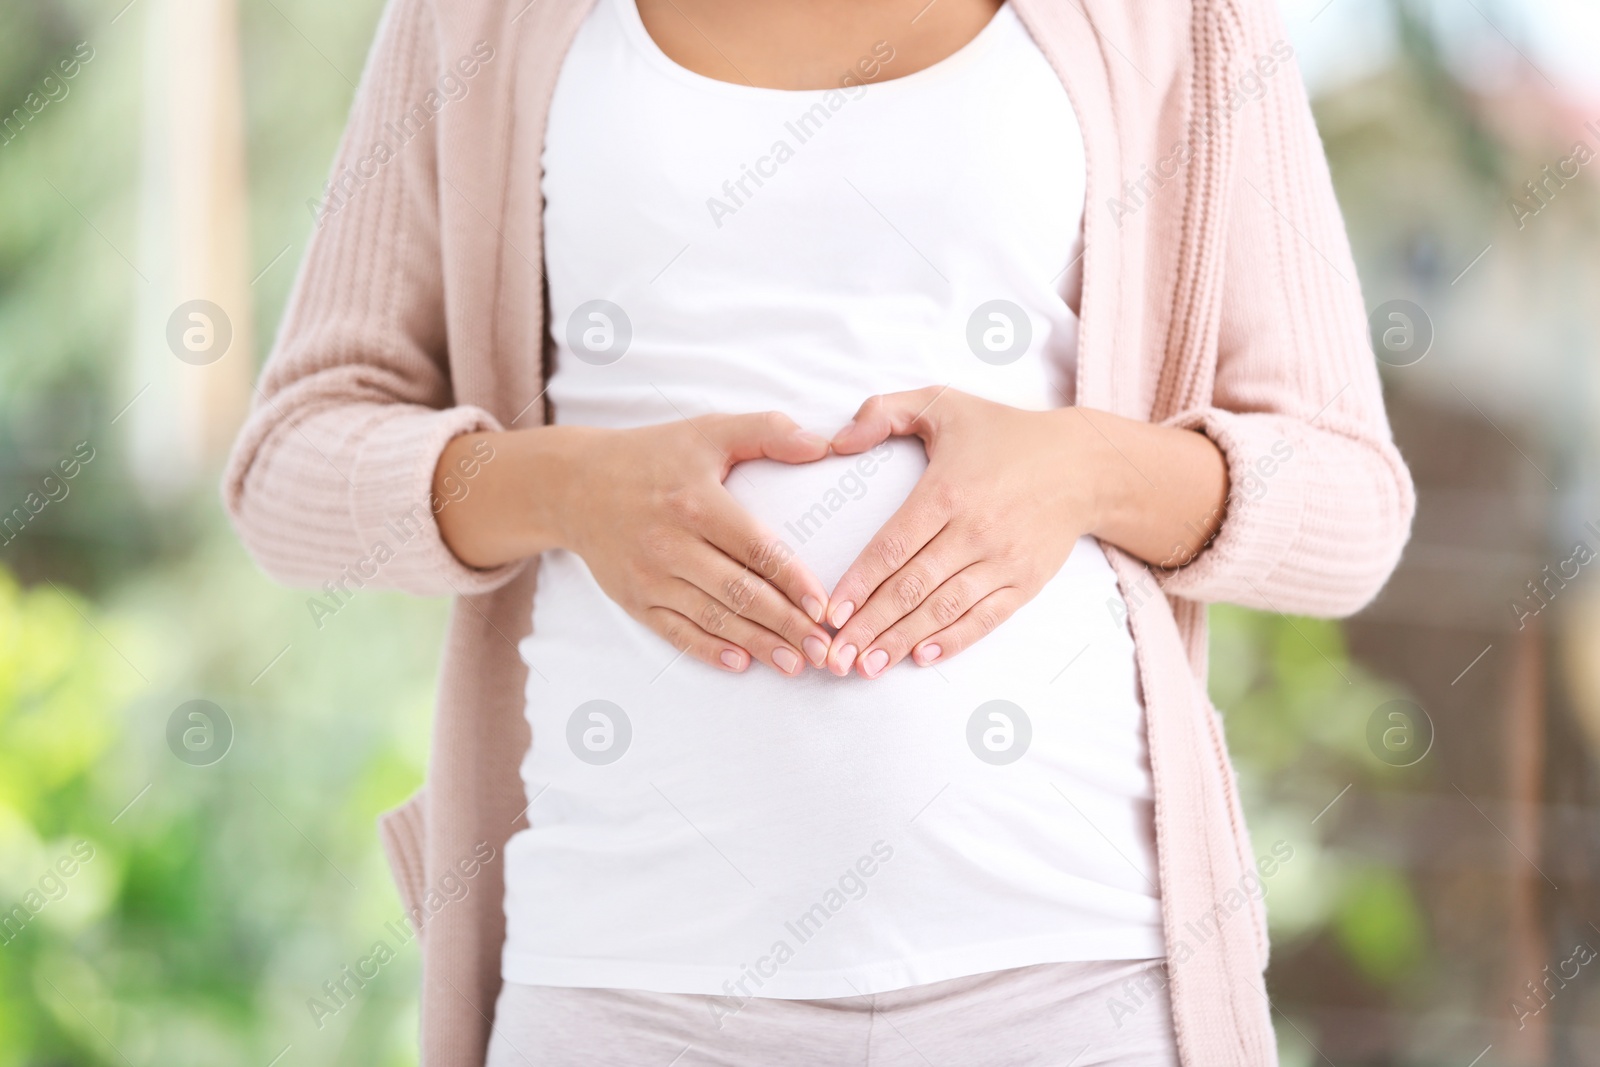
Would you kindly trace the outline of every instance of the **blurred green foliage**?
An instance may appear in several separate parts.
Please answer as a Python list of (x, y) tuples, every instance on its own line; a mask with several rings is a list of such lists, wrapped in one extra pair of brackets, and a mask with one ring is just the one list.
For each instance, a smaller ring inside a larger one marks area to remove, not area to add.
[[(409, 945), (346, 1009), (319, 1029), (306, 1003), (325, 981), (366, 952), (400, 910), (373, 832), (376, 815), (401, 801), (421, 781), (434, 664), (442, 634), (442, 606), (379, 593), (363, 594), (319, 633), (300, 594), (268, 586), (218, 523), (194, 555), (171, 569), (145, 572), (96, 606), (49, 582), (22, 591), (8, 575), (0, 583), (0, 907), (16, 921), (0, 937), (0, 1066), (53, 1063), (265, 1064), (291, 1044), (298, 1064), (359, 1062), (396, 1065), (414, 1062), (415, 945)], [(167, 748), (167, 721), (180, 704), (197, 697), (212, 700), (227, 713), (235, 732), (231, 749), (212, 766), (190, 766)], [(93, 857), (57, 883), (51, 866), (86, 841)]]
[(1319, 938), (1332, 941), (1355, 974), (1380, 989), (1399, 988), (1426, 962), (1427, 927), (1399, 861), (1383, 864), (1339, 832), (1359, 804), (1382, 805), (1385, 795), (1430, 787), (1432, 763), (1396, 768), (1375, 757), (1367, 739), (1368, 721), (1381, 704), (1404, 695), (1350, 661), (1338, 623), (1218, 607), (1212, 609), (1211, 693), (1221, 709), (1258, 855), (1279, 838), (1294, 846), (1297, 855), (1269, 885), (1268, 905), (1276, 959), (1281, 959)]
[(1373, 865), (1355, 865), (1345, 873), (1344, 886), (1335, 915), (1335, 931), (1338, 942), (1355, 966), (1375, 981), (1386, 985), (1395, 984), (1410, 976), (1425, 950), (1424, 921), (1410, 886), (1402, 873), (1394, 869)]
[[(115, 27), (116, 35), (92, 32), (93, 13), (85, 4), (12, 3), (0, 9), (0, 118), (28, 111), (29, 96), (50, 102), (24, 124), (13, 118), (0, 152), (0, 311), (0, 510), (10, 511), (80, 441), (102, 442), (104, 427), (122, 401), (114, 399), (140, 280), (115, 249), (133, 249), (138, 165), (138, 97), (124, 88), (139, 81), (139, 36), (131, 18)], [(80, 498), (74, 507), (53, 507), (40, 514), (28, 537), (5, 547), (0, 559), (13, 567), (96, 582), (135, 565), (160, 534), (155, 526), (137, 520), (138, 502), (127, 481), (91, 467), (74, 491)], [(48, 100), (44, 81), (81, 41), (89, 44), (94, 56)]]
[[(374, 819), (420, 784), (444, 605), (370, 593), (316, 631), (300, 594), (274, 588), (247, 560), (218, 512), (213, 473), (178, 497), (147, 498), (132, 477), (124, 423), (110, 421), (138, 390), (128, 366), (139, 339), (130, 333), (143, 289), (139, 205), (150, 5), (65, 2), (0, 5), (0, 111), (8, 115), (80, 41), (94, 54), (57, 97), (0, 147), (0, 511), (19, 504), (79, 441), (90, 441), (97, 456), (19, 535), (0, 544), (0, 918), (14, 916), (0, 935), (0, 1065), (269, 1063), (291, 1046), (281, 1063), (415, 1063), (416, 946), (408, 946), (351, 1005), (318, 1030), (305, 1002), (345, 965), (365, 954), (400, 910), (374, 835)], [(254, 286), (257, 353), (265, 352), (312, 223), (304, 201), (320, 189), (379, 13), (379, 0), (330, 7), (299, 0), (241, 6), (254, 269), (289, 251)], [(214, 766), (188, 766), (166, 748), (167, 719), (179, 704), (200, 697), (219, 704), (237, 731), (229, 754)]]

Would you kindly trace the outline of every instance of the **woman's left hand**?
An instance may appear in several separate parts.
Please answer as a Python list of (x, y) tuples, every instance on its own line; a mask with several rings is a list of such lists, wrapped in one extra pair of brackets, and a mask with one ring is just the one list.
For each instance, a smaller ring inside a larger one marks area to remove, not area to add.
[(1097, 528), (1099, 435), (1081, 410), (1069, 408), (1040, 412), (1017, 409), (946, 388), (932, 387), (870, 398), (831, 442), (836, 453), (860, 453), (893, 436), (918, 436), (925, 444), (929, 465), (912, 493), (849, 567), (830, 598), (827, 618), (837, 629), (825, 666), (842, 678), (854, 665), (863, 677), (875, 678), (910, 653), (917, 664), (926, 666), (951, 657), (980, 640), (1036, 594), (1064, 563), (1079, 537)]

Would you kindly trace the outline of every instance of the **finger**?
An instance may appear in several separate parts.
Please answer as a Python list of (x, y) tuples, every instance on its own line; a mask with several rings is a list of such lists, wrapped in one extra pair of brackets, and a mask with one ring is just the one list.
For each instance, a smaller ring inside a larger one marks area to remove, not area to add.
[(834, 451), (844, 454), (858, 453), (875, 446), (891, 436), (920, 436), (926, 443), (937, 428), (941, 412), (936, 401), (950, 388), (946, 386), (930, 386), (919, 389), (870, 397), (858, 410), (852, 421), (836, 433), (831, 443)]
[(751, 658), (790, 676), (796, 675), (806, 668), (799, 651), (771, 631), (750, 620), (707, 591), (683, 579), (673, 579), (661, 594), (662, 605), (685, 617), (713, 638), (725, 641), (748, 652)]
[[(813, 623), (821, 624), (828, 595), (821, 582), (782, 539), (756, 520), (725, 491), (710, 494), (710, 501), (696, 525), (701, 535), (724, 554), (775, 587)], [(812, 627), (808, 629), (827, 637), (826, 633)]]
[(750, 656), (746, 650), (722, 638), (707, 633), (691, 619), (674, 610), (660, 606), (653, 606), (645, 610), (640, 620), (680, 651), (713, 667), (733, 673), (740, 673), (749, 666)]
[(858, 668), (864, 677), (875, 678), (910, 654), (914, 648), (924, 652), (932, 649), (932, 658), (914, 660), (920, 665), (926, 666), (942, 656), (942, 648), (928, 639), (955, 625), (966, 613), (987, 596), (1005, 587), (1006, 583), (998, 567), (985, 561), (962, 568), (937, 588), (915, 609), (889, 627), (869, 643), (862, 643), (863, 652), (857, 658)]
[(1030, 598), (1021, 587), (1008, 586), (991, 592), (976, 603), (955, 623), (921, 640), (913, 647), (912, 661), (925, 666), (947, 660), (968, 648), (989, 634)]
[(868, 543), (842, 576), (828, 600), (828, 621), (837, 629), (843, 629), (858, 607), (866, 603), (886, 578), (900, 570), (944, 528), (960, 506), (959, 492), (947, 483), (931, 482), (925, 474), (912, 493)]
[(947, 525), (901, 567), (887, 576), (868, 595), (860, 608), (852, 611), (831, 641), (830, 669), (841, 676), (850, 670), (852, 662), (884, 632), (920, 608), (931, 595), (955, 575), (981, 558), (976, 545)]
[(706, 416), (693, 421), (725, 457), (724, 479), (734, 464), (753, 459), (766, 458), (788, 463), (807, 463), (823, 458), (829, 451), (829, 441), (820, 435), (803, 429), (788, 416), (780, 412), (771, 411), (760, 413)]
[(703, 545), (703, 552), (692, 552), (677, 576), (718, 602), (726, 610), (751, 622), (771, 636), (758, 650), (737, 639), (754, 653), (768, 659), (786, 673), (792, 673), (790, 656), (777, 653), (780, 644), (817, 667), (823, 664), (830, 642), (830, 635), (758, 573), (728, 557), (710, 545)]

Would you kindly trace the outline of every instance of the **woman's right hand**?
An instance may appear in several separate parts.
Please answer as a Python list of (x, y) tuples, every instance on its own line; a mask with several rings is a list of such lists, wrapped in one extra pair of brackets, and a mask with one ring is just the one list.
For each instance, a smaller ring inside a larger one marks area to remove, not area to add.
[[(831, 638), (820, 622), (828, 591), (783, 542), (735, 501), (722, 484), (735, 464), (762, 457), (788, 463), (809, 463), (828, 455), (828, 442), (778, 413), (709, 416), (633, 429), (558, 426), (457, 437), (445, 448), (435, 471), (435, 493), (449, 501), (437, 514), (441, 534), (456, 556), (471, 566), (491, 567), (556, 547), (579, 554), (606, 595), (681, 651), (720, 669), (740, 672), (755, 658), (790, 676), (825, 662)], [(467, 454), (482, 457), (486, 440), (492, 452), (464, 494), (449, 496), (440, 489)]]

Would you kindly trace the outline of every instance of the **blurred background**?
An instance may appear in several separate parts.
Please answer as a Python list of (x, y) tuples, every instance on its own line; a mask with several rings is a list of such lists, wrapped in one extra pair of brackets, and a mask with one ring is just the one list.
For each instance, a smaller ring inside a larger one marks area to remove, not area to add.
[[(418, 949), (406, 942), (354, 1000), (318, 1020), (306, 1002), (391, 932), (402, 911), (376, 843), (374, 818), (420, 784), (445, 605), (367, 590), (318, 629), (301, 594), (274, 587), (248, 561), (219, 511), (218, 473), (285, 301), (381, 6), (378, 0), (6, 0), (0, 17), (0, 1065), (414, 1064)], [(1396, 434), (1420, 487), (1416, 533), (1396, 577), (1374, 606), (1345, 624), (1214, 609), (1212, 688), (1237, 758), (1258, 853), (1283, 840), (1295, 854), (1268, 883), (1275, 949), (1268, 981), (1286, 1065), (1600, 1064), (1600, 491), (1595, 428), (1600, 407), (1600, 10), (1588, 0), (1283, 0), (1355, 245)]]

